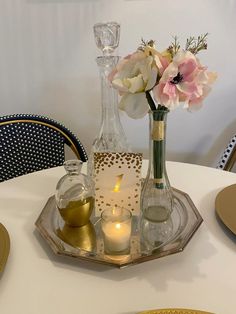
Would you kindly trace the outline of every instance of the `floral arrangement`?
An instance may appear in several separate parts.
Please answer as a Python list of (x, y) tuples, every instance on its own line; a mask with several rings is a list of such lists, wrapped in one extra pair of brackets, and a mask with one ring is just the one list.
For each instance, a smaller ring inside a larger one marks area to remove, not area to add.
[(139, 48), (133, 53), (123, 58), (109, 76), (109, 80), (111, 81), (114, 88), (118, 90), (121, 97), (119, 105), (120, 109), (125, 111), (131, 118), (141, 118), (146, 115), (149, 110), (154, 110), (161, 107), (166, 110), (171, 110), (177, 107), (180, 103), (184, 103), (184, 107), (193, 110), (200, 108), (204, 99), (211, 90), (211, 84), (216, 80), (216, 73), (207, 71), (207, 67), (201, 64), (196, 55), (202, 50), (207, 49), (207, 34), (196, 37), (189, 37), (186, 42), (185, 49), (181, 49), (177, 36), (168, 48), (162, 52), (157, 51), (153, 40), (146, 42), (143, 39)]
[[(207, 49), (207, 39), (208, 33), (197, 37), (191, 37), (187, 39), (184, 50), (181, 47), (176, 36), (170, 46), (162, 52), (156, 50), (153, 39), (147, 42), (143, 40), (139, 48), (133, 53), (127, 56), (121, 60), (110, 74), (109, 79), (114, 88), (118, 90), (121, 97), (119, 105), (120, 109), (125, 111), (131, 118), (141, 118), (147, 114), (151, 109), (153, 113), (153, 119), (163, 127), (163, 123), (165, 113), (175, 108), (183, 103), (185, 108), (191, 111), (200, 108), (204, 99), (210, 91), (212, 83), (216, 80), (217, 74), (208, 71), (206, 66), (202, 65), (196, 56), (201, 51)], [(154, 177), (158, 183), (154, 186), (159, 189), (164, 189), (163, 176), (165, 157), (164, 141), (153, 139), (153, 167)]]

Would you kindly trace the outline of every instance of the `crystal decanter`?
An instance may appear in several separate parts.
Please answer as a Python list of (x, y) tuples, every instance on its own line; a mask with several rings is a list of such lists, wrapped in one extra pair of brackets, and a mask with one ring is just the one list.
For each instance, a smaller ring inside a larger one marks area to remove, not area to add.
[(102, 55), (97, 57), (96, 60), (99, 70), (101, 83), (102, 108), (102, 112), (100, 130), (97, 137), (94, 141), (92, 146), (88, 164), (88, 174), (93, 176), (93, 157), (95, 152), (129, 152), (130, 148), (128, 143), (122, 126), (120, 120), (118, 108), (118, 95), (116, 90), (112, 86), (108, 78), (111, 72), (117, 64), (119, 60), (118, 56), (113, 55), (114, 51), (118, 46), (120, 33), (120, 25), (115, 22), (111, 22), (107, 23), (99, 23), (94, 25), (94, 34), (97, 47), (102, 51)]

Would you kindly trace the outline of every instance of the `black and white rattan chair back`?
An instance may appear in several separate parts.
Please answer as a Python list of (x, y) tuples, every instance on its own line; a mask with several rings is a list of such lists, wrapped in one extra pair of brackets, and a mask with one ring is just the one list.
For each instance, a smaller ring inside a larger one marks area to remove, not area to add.
[(70, 147), (77, 157), (83, 161), (87, 161), (87, 155), (85, 150), (79, 139), (67, 128), (59, 122), (44, 116), (29, 114), (16, 114), (7, 116), (0, 117), (0, 182), (22, 175), (36, 171), (62, 165), (65, 160), (65, 144)]
[(231, 139), (229, 143), (224, 151), (223, 155), (221, 157), (218, 165), (217, 168), (220, 169), (228, 171), (231, 171), (233, 167), (236, 162), (236, 135), (234, 135)]

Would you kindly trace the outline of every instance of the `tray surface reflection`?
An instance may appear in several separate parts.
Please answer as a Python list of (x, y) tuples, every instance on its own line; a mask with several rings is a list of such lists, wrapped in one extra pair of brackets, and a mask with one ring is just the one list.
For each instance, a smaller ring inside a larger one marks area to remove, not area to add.
[(74, 257), (80, 259), (92, 261), (98, 263), (110, 265), (118, 268), (140, 263), (182, 251), (202, 222), (203, 220), (188, 194), (174, 188), (175, 204), (170, 218), (165, 223), (159, 223), (158, 240), (154, 249), (149, 247), (143, 239), (139, 229), (139, 223), (137, 215), (132, 217), (132, 229), (130, 255), (111, 256), (104, 254), (104, 247), (100, 223), (100, 218), (91, 218), (91, 222), (87, 225), (82, 227), (70, 227), (65, 224), (57, 210), (54, 196), (50, 197), (37, 220), (35, 224), (38, 230), (42, 236), (47, 242), (56, 254)]

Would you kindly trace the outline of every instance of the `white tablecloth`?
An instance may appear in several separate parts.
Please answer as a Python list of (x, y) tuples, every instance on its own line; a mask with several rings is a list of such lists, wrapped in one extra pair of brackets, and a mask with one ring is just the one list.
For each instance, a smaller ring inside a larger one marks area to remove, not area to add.
[(236, 237), (230, 236), (222, 227), (216, 219), (215, 214), (214, 202), (217, 194), (223, 188), (236, 182), (236, 174), (201, 166), (172, 162), (168, 162), (168, 173), (172, 186), (184, 191), (189, 194), (202, 216), (204, 221), (183, 252), (123, 269), (112, 268), (68, 258), (56, 256), (35, 229), (34, 224), (47, 200), (54, 193), (56, 184), (65, 171), (62, 167), (38, 172), (0, 183), (0, 221), (8, 230), (11, 241), (11, 248), (9, 258), (5, 270), (0, 279), (0, 314), (131, 314), (142, 310), (151, 309), (173, 307), (200, 309), (219, 314), (236, 314)]

